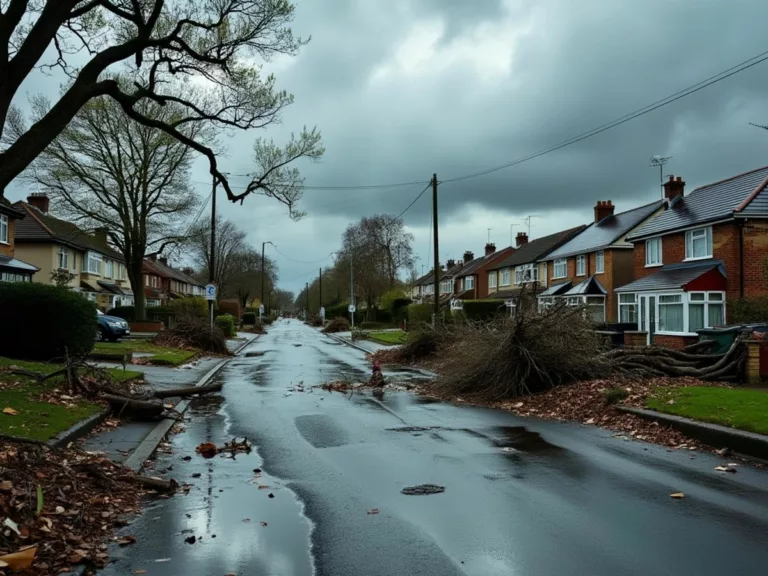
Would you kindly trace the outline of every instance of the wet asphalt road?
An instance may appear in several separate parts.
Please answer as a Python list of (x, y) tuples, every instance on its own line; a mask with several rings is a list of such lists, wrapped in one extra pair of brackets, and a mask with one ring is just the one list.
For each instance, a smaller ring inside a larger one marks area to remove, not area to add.
[[(264, 356), (234, 359), (223, 373), (224, 393), (197, 403), (186, 431), (174, 437), (172, 454), (160, 454), (156, 468), (174, 467), (168, 474), (192, 485), (188, 494), (157, 501), (124, 532), (138, 536), (137, 544), (112, 551), (117, 560), (102, 574), (123, 575), (146, 569), (146, 575), (183, 576), (300, 576), (607, 575), (765, 575), (768, 570), (768, 473), (742, 466), (734, 475), (720, 475), (712, 469), (722, 461), (708, 455), (621, 440), (593, 427), (517, 418), (509, 413), (429, 402), (405, 393), (387, 393), (381, 402), (366, 393), (352, 396), (310, 388), (328, 380), (367, 378), (369, 369), (362, 353), (328, 339), (297, 321), (282, 321), (243, 352), (264, 352)], [(193, 452), (200, 441), (221, 443), (234, 436), (247, 436), (257, 447), (252, 454), (206, 460)], [(445, 485), (445, 493), (426, 496), (402, 496), (403, 487), (423, 483)], [(670, 492), (685, 492), (684, 500), (671, 500)], [(301, 381), (306, 392), (295, 391)], [(195, 544), (184, 543), (193, 534)]]

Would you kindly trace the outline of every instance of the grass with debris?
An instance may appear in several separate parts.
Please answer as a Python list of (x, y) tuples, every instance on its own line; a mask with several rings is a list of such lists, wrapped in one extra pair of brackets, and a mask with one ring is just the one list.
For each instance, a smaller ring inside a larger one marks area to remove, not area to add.
[(396, 345), (405, 344), (407, 337), (407, 333), (401, 330), (391, 330), (389, 331), (374, 331), (366, 333), (366, 338), (375, 342), (386, 345)]
[[(102, 410), (103, 406), (77, 398), (60, 403), (53, 403), (41, 399), (40, 395), (52, 390), (63, 383), (64, 376), (57, 376), (41, 384), (27, 377), (2, 372), (2, 368), (13, 366), (47, 375), (63, 367), (59, 364), (25, 361), (0, 357), (0, 434), (42, 441), (46, 441), (80, 421)], [(143, 377), (143, 372), (116, 369), (108, 369), (109, 374), (118, 381), (126, 381)]]
[(144, 353), (151, 354), (154, 356), (146, 358), (154, 365), (178, 366), (186, 363), (199, 353), (199, 351), (179, 348), (171, 348), (157, 345), (149, 341), (135, 340), (115, 343), (107, 342), (99, 342), (95, 344), (93, 352), (100, 353), (125, 354), (130, 352), (133, 353)]
[(657, 411), (762, 434), (768, 434), (768, 392), (756, 390), (727, 388), (723, 387), (685, 387), (681, 388), (666, 388), (660, 389), (646, 401), (647, 407)]

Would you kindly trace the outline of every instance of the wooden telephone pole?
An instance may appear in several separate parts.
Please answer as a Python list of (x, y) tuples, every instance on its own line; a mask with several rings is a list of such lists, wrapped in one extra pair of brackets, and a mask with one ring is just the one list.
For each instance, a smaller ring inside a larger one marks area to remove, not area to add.
[(439, 249), (438, 240), (438, 182), (436, 173), (432, 176), (433, 224), (434, 258), (434, 321), (436, 324), (439, 313), (440, 279)]

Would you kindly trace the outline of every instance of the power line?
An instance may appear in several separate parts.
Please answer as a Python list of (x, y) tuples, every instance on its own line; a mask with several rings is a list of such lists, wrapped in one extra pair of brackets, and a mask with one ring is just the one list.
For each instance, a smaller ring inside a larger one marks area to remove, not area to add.
[(586, 139), (616, 127), (679, 100), (763, 62), (768, 60), (768, 50), (751, 58), (695, 84), (614, 120), (555, 145), (498, 166), (462, 176), (442, 180), (441, 183), (456, 182), (481, 176), (523, 163), (558, 150)]
[(312, 264), (316, 264), (327, 261), (328, 258), (332, 256), (335, 253), (333, 252), (330, 253), (323, 258), (315, 261), (303, 261), (294, 259), (286, 255), (279, 251), (277, 247), (273, 245), (273, 247), (278, 254), (291, 261), (297, 263), (310, 265)]
[(430, 187), (432, 183), (428, 183), (427, 185), (416, 197), (406, 208), (397, 215), (396, 219), (398, 219), (406, 213), (421, 197)]

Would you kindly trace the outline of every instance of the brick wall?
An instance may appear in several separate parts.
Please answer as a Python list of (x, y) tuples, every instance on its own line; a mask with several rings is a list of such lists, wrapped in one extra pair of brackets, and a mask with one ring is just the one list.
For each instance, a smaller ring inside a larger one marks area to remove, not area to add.
[[(726, 223), (713, 226), (713, 258), (723, 261), (727, 276), (727, 300), (737, 299), (740, 295), (740, 278), (741, 270), (739, 256), (739, 229), (735, 223)], [(663, 264), (679, 263), (685, 261), (685, 232), (662, 236), (662, 260)], [(645, 240), (635, 244), (634, 254), (634, 271), (635, 279), (643, 278), (658, 271), (660, 267), (645, 267)], [(753, 265), (745, 269), (745, 292), (760, 293), (766, 293), (765, 282), (760, 286), (755, 269), (757, 265)], [(753, 231), (750, 245), (752, 250), (759, 250), (762, 245), (763, 252), (768, 245), (768, 227), (759, 231)], [(747, 248), (747, 238), (745, 229), (745, 254), (756, 253)], [(759, 259), (747, 257), (746, 262)], [(750, 286), (748, 290), (746, 284)]]
[(676, 349), (682, 348), (688, 345), (693, 344), (698, 340), (698, 336), (678, 336), (654, 334), (652, 345)]
[(9, 217), (8, 220), (9, 228), (8, 232), (9, 238), (8, 237), (9, 242), (8, 244), (0, 243), (0, 255), (2, 255), (10, 257), (14, 256), (14, 242), (15, 224), (15, 220)]
[[(768, 294), (768, 222), (761, 220), (748, 220), (743, 227), (744, 241), (744, 297), (762, 296)], [(730, 270), (729, 275), (730, 282)]]

